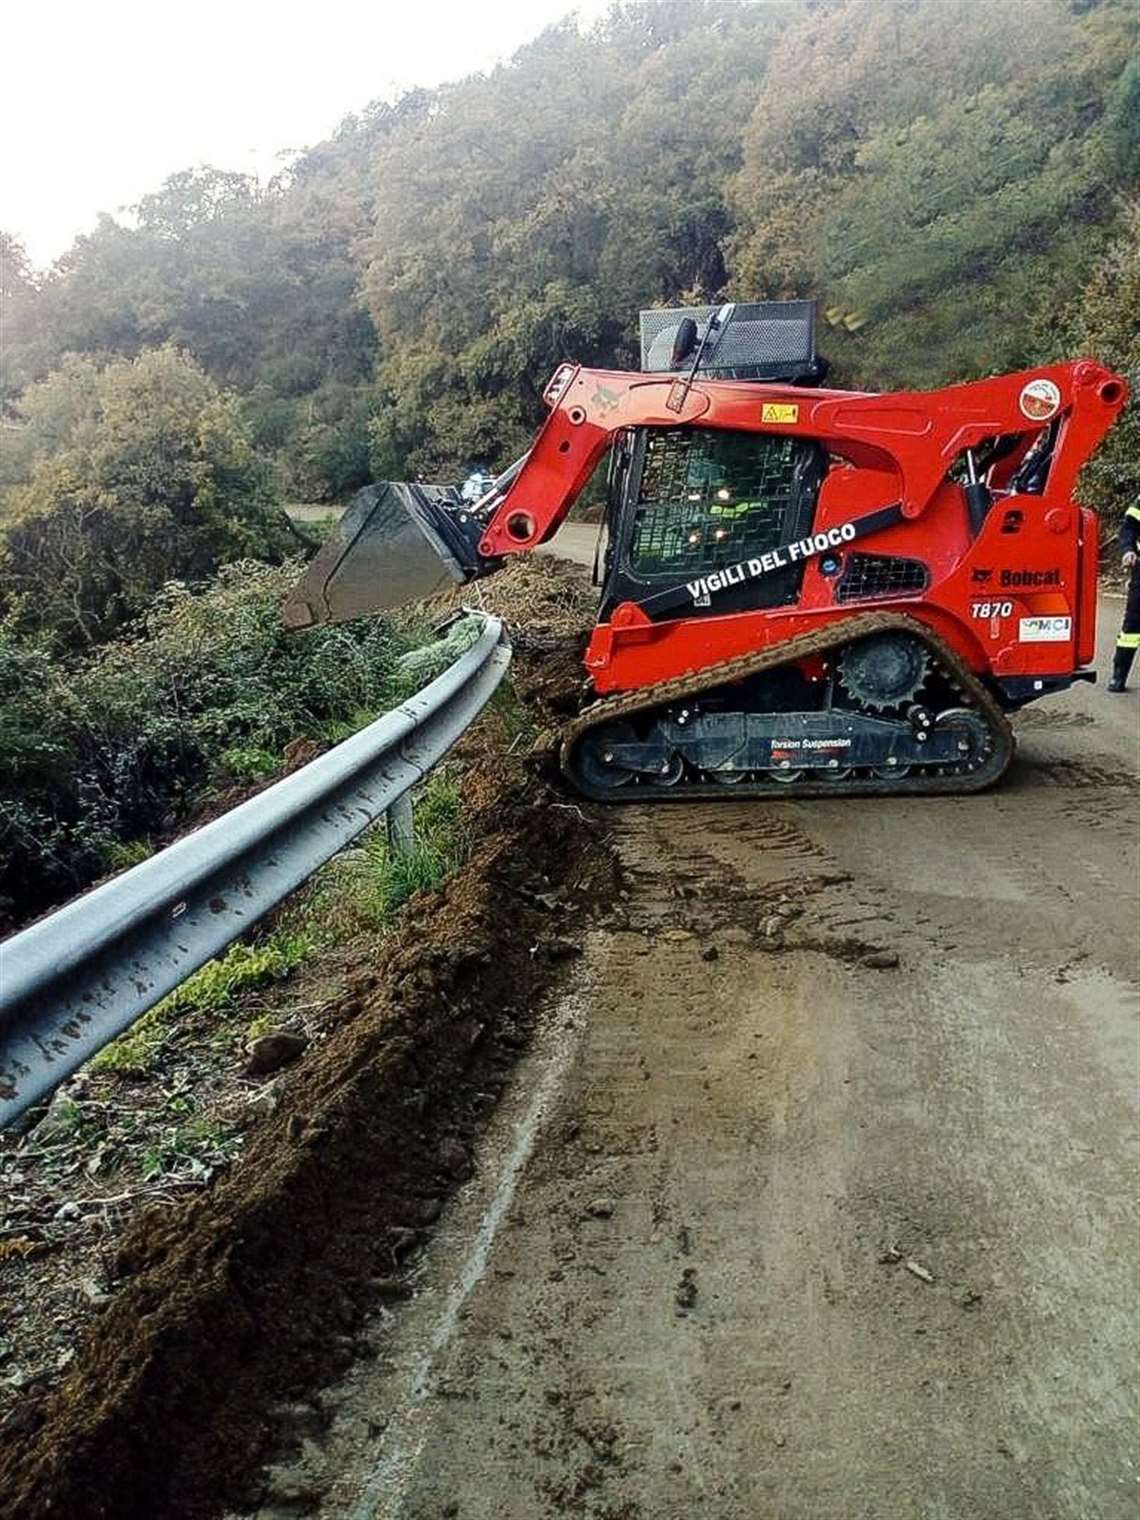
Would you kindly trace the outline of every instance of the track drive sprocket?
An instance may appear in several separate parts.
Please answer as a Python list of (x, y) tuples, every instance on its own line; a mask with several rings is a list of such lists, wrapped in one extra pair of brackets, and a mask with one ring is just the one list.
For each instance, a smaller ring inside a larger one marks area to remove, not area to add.
[(850, 699), (869, 712), (886, 712), (903, 708), (915, 699), (931, 672), (930, 652), (914, 635), (894, 630), (872, 635), (846, 645), (839, 658), (837, 669), (839, 682)]

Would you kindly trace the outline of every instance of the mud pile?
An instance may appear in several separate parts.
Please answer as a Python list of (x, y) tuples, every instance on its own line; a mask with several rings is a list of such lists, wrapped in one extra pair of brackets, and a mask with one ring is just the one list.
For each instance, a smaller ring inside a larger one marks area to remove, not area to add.
[[(56, 1388), (17, 1410), (3, 1429), (0, 1480), (5, 1512), (28, 1520), (65, 1515), (71, 1520), (206, 1516), (259, 1499), (259, 1457), (279, 1433), (273, 1416), (376, 1347), (359, 1339), (366, 1316), (399, 1291), (399, 1278), (456, 1186), (470, 1174), (470, 1140), (493, 1105), (578, 926), (613, 895), (613, 869), (588, 808), (559, 806), (529, 764), (486, 765), (469, 772), (476, 844), (466, 865), (437, 894), (412, 899), (392, 946), (375, 965), (357, 967), (346, 985), (341, 1026), (290, 1075), (277, 1109), (253, 1134), (239, 1163), (210, 1192), (131, 1222), (108, 1263), (115, 1292)], [(534, 666), (520, 660), (524, 685)]]

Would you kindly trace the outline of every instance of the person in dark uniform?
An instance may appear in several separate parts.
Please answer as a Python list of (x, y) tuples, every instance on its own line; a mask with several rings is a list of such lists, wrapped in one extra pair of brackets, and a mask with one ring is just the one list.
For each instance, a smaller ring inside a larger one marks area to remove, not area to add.
[(1123, 564), (1128, 576), (1125, 607), (1121, 631), (1116, 642), (1112, 676), (1106, 687), (1109, 692), (1120, 693), (1126, 690), (1127, 678), (1140, 643), (1140, 506), (1131, 506), (1126, 511), (1119, 530), (1119, 543), (1123, 553)]

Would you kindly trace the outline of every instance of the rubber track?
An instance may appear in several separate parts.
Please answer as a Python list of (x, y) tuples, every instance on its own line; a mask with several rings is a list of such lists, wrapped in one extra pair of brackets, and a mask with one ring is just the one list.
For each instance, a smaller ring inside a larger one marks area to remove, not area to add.
[[(885, 612), (854, 616), (763, 651), (755, 652), (651, 686), (615, 695), (592, 704), (560, 735), (560, 767), (575, 789), (594, 800), (616, 803), (700, 799), (738, 800), (744, 797), (782, 798), (961, 794), (982, 791), (1002, 777), (1014, 754), (1015, 740), (1011, 725), (994, 698), (956, 654), (923, 623), (904, 614)], [(727, 684), (873, 634), (898, 630), (918, 638), (932, 652), (945, 678), (956, 688), (967, 706), (975, 708), (989, 723), (994, 748), (985, 763), (966, 773), (909, 775), (893, 781), (874, 777), (829, 781), (713, 783), (678, 783), (672, 786), (630, 785), (609, 789), (591, 787), (577, 774), (570, 759), (576, 741), (598, 724), (667, 705), (678, 699)]]

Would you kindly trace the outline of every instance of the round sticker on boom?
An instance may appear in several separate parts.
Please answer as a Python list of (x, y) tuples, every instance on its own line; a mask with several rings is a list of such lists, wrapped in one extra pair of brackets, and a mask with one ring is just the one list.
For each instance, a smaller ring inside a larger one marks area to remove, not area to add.
[(1026, 384), (1021, 391), (1019, 399), (1020, 409), (1027, 418), (1034, 421), (1045, 421), (1052, 417), (1059, 409), (1061, 402), (1061, 394), (1057, 385), (1049, 379), (1036, 379)]

